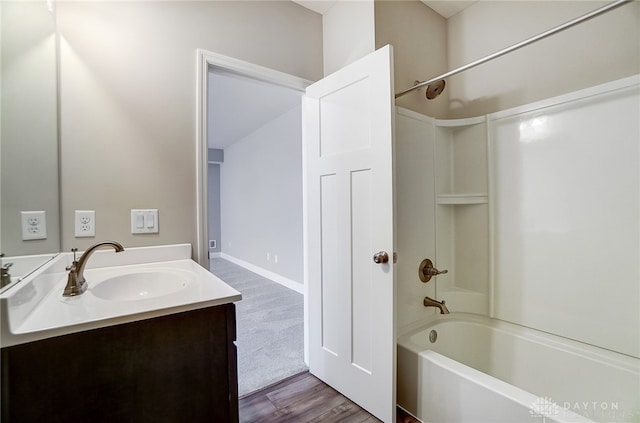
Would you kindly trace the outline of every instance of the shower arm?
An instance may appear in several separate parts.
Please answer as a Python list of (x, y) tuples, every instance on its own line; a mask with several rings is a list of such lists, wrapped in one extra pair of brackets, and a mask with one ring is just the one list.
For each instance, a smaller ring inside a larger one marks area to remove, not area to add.
[(472, 62), (425, 81), (418, 82), (412, 87), (399, 92), (394, 95), (396, 99), (412, 91), (431, 84), (462, 72), (494, 59), (519, 49), (525, 46), (543, 39), (588, 20), (619, 7), (627, 3), (630, 3), (634, 0), (617, 0), (592, 11), (586, 14), (525, 40)]

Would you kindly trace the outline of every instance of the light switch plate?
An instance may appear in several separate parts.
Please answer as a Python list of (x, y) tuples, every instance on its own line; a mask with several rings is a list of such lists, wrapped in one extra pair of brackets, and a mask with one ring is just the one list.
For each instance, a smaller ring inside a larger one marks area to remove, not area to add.
[(142, 234), (159, 233), (158, 214), (158, 209), (131, 209), (131, 234)]
[(30, 240), (45, 239), (47, 238), (46, 223), (46, 215), (45, 211), (21, 211), (22, 240)]

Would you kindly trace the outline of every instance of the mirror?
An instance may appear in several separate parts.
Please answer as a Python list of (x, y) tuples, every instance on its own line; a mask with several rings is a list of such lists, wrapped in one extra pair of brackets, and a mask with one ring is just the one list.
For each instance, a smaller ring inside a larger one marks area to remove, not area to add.
[[(58, 157), (58, 109), (56, 26), (53, 0), (37, 1), (6, 0), (0, 2), (0, 248), (3, 255), (2, 264), (13, 263), (9, 270), (14, 283), (52, 258), (60, 251)], [(23, 240), (22, 211), (45, 211), (45, 221), (26, 228), (31, 237), (38, 239)], [(9, 286), (0, 287), (0, 292)]]

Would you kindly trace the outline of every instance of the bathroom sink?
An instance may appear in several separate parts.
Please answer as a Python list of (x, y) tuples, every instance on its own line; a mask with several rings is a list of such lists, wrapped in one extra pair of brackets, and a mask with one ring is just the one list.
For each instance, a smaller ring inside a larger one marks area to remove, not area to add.
[(0, 293), (0, 345), (4, 347), (89, 330), (216, 306), (241, 300), (241, 294), (191, 259), (192, 249), (190, 244), (127, 248), (117, 254), (109, 250), (95, 251), (83, 272), (88, 287), (83, 294), (72, 296), (63, 296), (70, 275), (69, 267), (74, 259), (72, 253), (61, 253), (15, 286)]
[(108, 278), (96, 284), (90, 288), (91, 293), (97, 297), (105, 300), (120, 301), (133, 301), (159, 297), (171, 294), (184, 289), (194, 280), (195, 276), (192, 272), (170, 269), (154, 270), (145, 270), (122, 274)]

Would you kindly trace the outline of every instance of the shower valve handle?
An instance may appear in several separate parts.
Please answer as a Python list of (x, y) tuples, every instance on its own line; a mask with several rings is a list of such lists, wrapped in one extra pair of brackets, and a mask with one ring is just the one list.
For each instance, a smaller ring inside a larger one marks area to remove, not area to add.
[(436, 276), (442, 274), (448, 273), (448, 270), (444, 269), (445, 270), (439, 270), (433, 266), (433, 262), (429, 259), (425, 259), (419, 264), (418, 275), (422, 282), (429, 282), (433, 276)]

